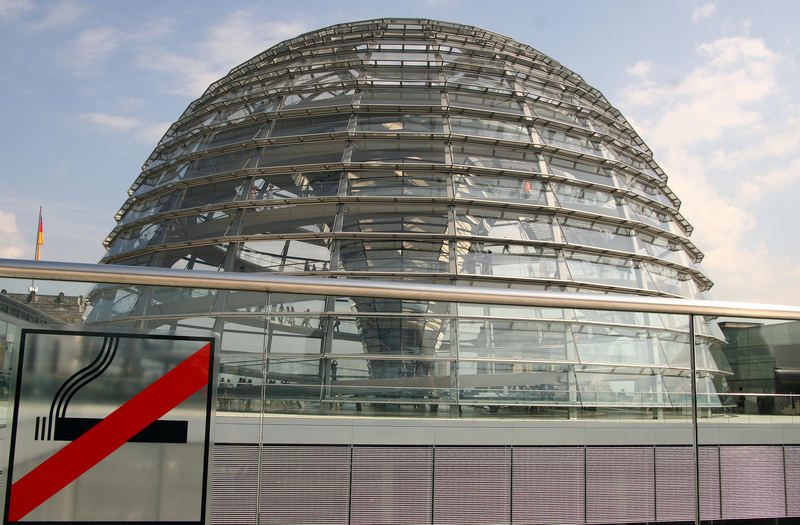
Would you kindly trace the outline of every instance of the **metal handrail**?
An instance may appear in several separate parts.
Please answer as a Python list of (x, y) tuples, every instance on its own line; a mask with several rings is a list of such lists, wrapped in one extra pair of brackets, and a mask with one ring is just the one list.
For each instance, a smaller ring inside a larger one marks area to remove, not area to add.
[(562, 292), (474, 287), (303, 276), (256, 274), (132, 266), (7, 259), (0, 259), (0, 278), (13, 278), (194, 288), (320, 295), (329, 295), (505, 305), (623, 311), (712, 316), (722, 316), (800, 320), (800, 307), (779, 305), (666, 298), (647, 296)]

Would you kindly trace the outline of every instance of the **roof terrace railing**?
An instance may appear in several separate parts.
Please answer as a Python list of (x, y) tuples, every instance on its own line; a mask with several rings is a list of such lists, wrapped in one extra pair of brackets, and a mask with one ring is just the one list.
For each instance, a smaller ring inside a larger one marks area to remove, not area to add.
[(505, 289), (335, 278), (205, 271), (133, 266), (0, 259), (0, 278), (16, 278), (118, 284), (143, 285), (321, 295), (330, 295), (487, 304), (628, 311), (657, 313), (800, 320), (800, 307), (736, 302), (679, 299), (647, 296)]

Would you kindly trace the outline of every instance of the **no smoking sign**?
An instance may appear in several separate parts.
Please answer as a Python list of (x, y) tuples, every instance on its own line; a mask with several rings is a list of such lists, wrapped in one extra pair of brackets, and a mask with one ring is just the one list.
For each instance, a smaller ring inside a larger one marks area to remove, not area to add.
[(4, 523), (71, 522), (117, 523), (204, 523), (211, 424), (214, 360), (214, 338), (106, 332), (26, 329), (22, 332), (12, 428)]

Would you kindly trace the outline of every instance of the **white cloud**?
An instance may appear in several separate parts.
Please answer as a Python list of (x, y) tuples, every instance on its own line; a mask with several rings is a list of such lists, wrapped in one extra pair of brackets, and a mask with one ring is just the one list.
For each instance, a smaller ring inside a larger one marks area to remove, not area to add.
[(195, 97), (199, 96), (211, 82), (215, 81), (226, 73), (223, 69), (199, 57), (195, 58), (159, 50), (153, 50), (140, 54), (137, 60), (137, 65), (144, 68), (166, 73), (177, 78), (175, 87), (171, 88), (172, 92)]
[(135, 117), (130, 117), (105, 113), (96, 112), (80, 114), (79, 118), (98, 127), (122, 133), (127, 133), (145, 144), (155, 144), (163, 135), (167, 130), (170, 124), (168, 123), (160, 123), (152, 124), (146, 123)]
[(35, 5), (32, 0), (0, 0), (0, 20), (11, 20), (25, 12), (33, 9)]
[(627, 70), (634, 78), (623, 91), (622, 112), (630, 115), (670, 178), (669, 184), (683, 202), (682, 211), (696, 228), (692, 239), (706, 255), (703, 264), (716, 285), (711, 292), (719, 299), (795, 304), (800, 293), (800, 253), (790, 253), (789, 243), (779, 241), (781, 232), (770, 231), (762, 214), (763, 201), (794, 185), (800, 185), (800, 111), (790, 103), (792, 95), (784, 91), (777, 78), (782, 58), (771, 51), (760, 38), (728, 37), (697, 46), (697, 65), (668, 82), (658, 80), (658, 64), (644, 67), (636, 63)]
[(72, 0), (66, 0), (51, 5), (44, 17), (38, 21), (31, 24), (27, 27), (35, 31), (54, 29), (69, 26), (78, 20), (86, 12), (87, 7)]
[(632, 66), (626, 68), (626, 72), (630, 75), (636, 77), (644, 77), (649, 74), (652, 68), (653, 62), (643, 60), (638, 62)]
[(706, 61), (685, 75), (675, 84), (657, 83), (647, 78), (647, 72), (635, 83), (628, 86), (623, 92), (627, 105), (658, 106), (651, 136), (655, 135), (656, 140), (669, 139), (669, 143), (693, 144), (701, 140), (707, 141), (717, 139), (724, 133), (732, 129), (740, 129), (760, 122), (760, 114), (752, 109), (752, 103), (762, 101), (775, 87), (775, 69), (778, 58), (767, 49), (762, 40), (739, 37), (729, 37), (698, 46), (696, 51)]
[(696, 8), (693, 12), (691, 19), (692, 23), (696, 23), (704, 19), (711, 17), (716, 11), (716, 6), (713, 2), (708, 2)]
[(293, 37), (306, 31), (305, 25), (301, 23), (287, 23), (264, 20), (254, 20), (251, 11), (237, 11), (224, 18), (221, 23), (211, 29), (209, 39), (201, 45), (203, 56), (215, 64), (226, 65), (229, 69), (280, 41)]
[(197, 46), (195, 53), (187, 54), (177, 53), (154, 47), (145, 50), (137, 57), (137, 64), (141, 67), (167, 73), (175, 77), (176, 84), (171, 91), (191, 96), (198, 96), (213, 82), (225, 75), (230, 69), (279, 42), (302, 33), (308, 29), (306, 24), (301, 22), (281, 22), (255, 19), (252, 12), (243, 10), (230, 14), (209, 30), (209, 38)]
[(122, 39), (138, 42), (149, 42), (161, 39), (169, 35), (175, 24), (175, 20), (171, 18), (156, 18), (149, 21), (139, 29), (128, 31), (121, 31)]
[(171, 30), (174, 23), (172, 19), (163, 18), (152, 20), (143, 26), (134, 30), (127, 30), (117, 27), (108, 26), (85, 29), (72, 44), (59, 53), (60, 58), (79, 74), (95, 73), (102, 63), (124, 44), (130, 42), (140, 45), (149, 44), (166, 36)]
[(13, 213), (0, 210), (0, 237), (4, 240), (0, 245), (0, 258), (19, 258), (23, 256), (25, 244), (16, 222), (16, 218)]
[(110, 27), (101, 27), (84, 30), (73, 44), (61, 53), (62, 58), (79, 73), (87, 73), (96, 72), (96, 68), (119, 46), (122, 40), (118, 31)]
[(143, 143), (154, 145), (161, 139), (168, 129), (171, 123), (167, 122), (160, 123), (142, 126), (136, 133), (136, 137)]
[(80, 115), (81, 118), (91, 123), (117, 131), (126, 132), (141, 127), (142, 123), (139, 119), (132, 117), (126, 117), (102, 113), (87, 113)]

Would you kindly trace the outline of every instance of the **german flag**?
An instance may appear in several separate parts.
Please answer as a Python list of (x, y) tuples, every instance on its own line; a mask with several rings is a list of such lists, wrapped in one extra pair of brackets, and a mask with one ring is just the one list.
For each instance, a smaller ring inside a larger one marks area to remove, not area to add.
[(38, 229), (37, 239), (35, 253), (35, 259), (37, 262), (40, 258), (40, 249), (43, 244), (43, 224), (42, 211), (42, 207), (40, 206), (39, 214)]

